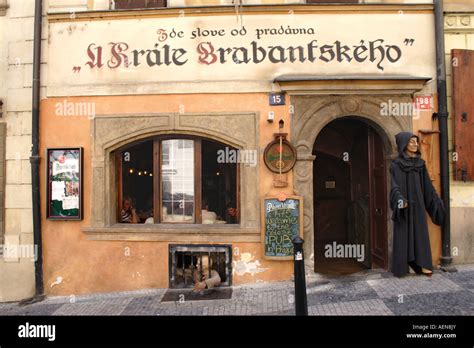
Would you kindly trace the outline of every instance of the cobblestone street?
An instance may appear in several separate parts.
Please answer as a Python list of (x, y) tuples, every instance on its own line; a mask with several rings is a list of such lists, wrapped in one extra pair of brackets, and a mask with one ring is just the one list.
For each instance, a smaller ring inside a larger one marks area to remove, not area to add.
[[(474, 315), (474, 265), (460, 265), (457, 273), (447, 273), (437, 270), (431, 278), (412, 275), (399, 279), (384, 271), (374, 270), (335, 278), (307, 277), (308, 309), (310, 315)], [(184, 295), (176, 302), (160, 302), (167, 289), (61, 297), (51, 297), (39, 303), (21, 306), (16, 303), (0, 303), (0, 315), (180, 315), (294, 315), (293, 282), (279, 282), (277, 283), (262, 283), (234, 287), (231, 300), (213, 300), (187, 301)]]

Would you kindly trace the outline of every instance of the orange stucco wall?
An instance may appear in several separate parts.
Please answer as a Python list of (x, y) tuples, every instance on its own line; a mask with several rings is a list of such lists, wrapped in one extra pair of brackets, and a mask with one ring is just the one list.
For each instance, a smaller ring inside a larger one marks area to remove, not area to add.
[[(42, 154), (50, 147), (75, 147), (82, 146), (84, 150), (83, 192), (84, 202), (84, 221), (54, 221), (46, 220), (46, 206), (42, 203), (42, 228), (43, 240), (45, 292), (49, 295), (62, 295), (168, 287), (168, 242), (87, 241), (85, 234), (80, 231), (81, 227), (90, 225), (91, 198), (91, 127), (91, 122), (87, 116), (59, 116), (55, 114), (56, 103), (63, 103), (64, 98), (50, 98), (42, 100), (41, 106), (40, 131), (41, 136), (40, 143)], [(286, 106), (272, 107), (268, 105), (268, 95), (263, 93), (247, 94), (227, 94), (124, 96), (90, 97), (67, 98), (67, 102), (82, 102), (95, 103), (96, 115), (132, 113), (169, 112), (179, 112), (184, 106), (184, 112), (201, 112), (258, 111), (260, 115), (259, 146), (263, 149), (273, 138), (273, 133), (278, 132), (278, 121), (282, 118), (285, 122), (285, 132), (289, 132), (290, 118), (288, 97)], [(238, 261), (242, 255), (250, 256), (250, 260), (260, 262), (258, 273), (233, 274), (233, 284), (261, 281), (273, 281), (289, 279), (293, 271), (292, 261), (269, 261), (261, 258), (261, 243), (232, 243), (234, 248), (233, 259)], [(260, 158), (259, 163), (260, 167), (259, 190), (261, 196), (284, 192), (289, 195), (293, 194), (291, 172), (288, 176), (289, 187), (282, 189), (273, 188), (273, 177)], [(430, 231), (434, 263), (436, 264), (440, 254), (439, 228), (431, 227)], [(46, 160), (41, 160), (41, 196), (44, 203), (46, 198), (45, 186)], [(266, 121), (267, 115), (270, 110), (275, 112), (275, 122), (270, 124)], [(427, 128), (422, 120), (415, 122), (414, 129)], [(62, 278), (62, 283), (51, 286), (58, 277)]]
[[(94, 241), (88, 241), (79, 228), (90, 225), (90, 188), (91, 167), (90, 120), (85, 116), (56, 116), (55, 111), (57, 103), (63, 103), (64, 98), (52, 98), (41, 101), (41, 150), (44, 154), (47, 147), (73, 147), (82, 146), (84, 150), (83, 194), (84, 200), (84, 220), (79, 222), (46, 220), (45, 204), (42, 208), (43, 219), (42, 224), (43, 232), (45, 293), (52, 295), (61, 295), (108, 291), (128, 290), (159, 287), (168, 287), (168, 243), (162, 242)], [(179, 112), (184, 107), (185, 112), (200, 112), (257, 111), (261, 113), (259, 140), (261, 148), (273, 139), (273, 133), (278, 132), (278, 120), (283, 119), (286, 125), (285, 130), (289, 128), (289, 106), (269, 107), (267, 94), (230, 94), (214, 95), (204, 94), (202, 95), (173, 95), (67, 98), (67, 102), (82, 102), (95, 103), (95, 110), (97, 115), (129, 113), (170, 112)], [(289, 279), (293, 271), (292, 261), (267, 261), (261, 259), (260, 243), (232, 243), (234, 250), (238, 250), (238, 254), (233, 253), (233, 260), (239, 260), (241, 255), (249, 254), (252, 261), (260, 261), (259, 273), (233, 274), (233, 284), (248, 282)], [(288, 194), (293, 194), (291, 186), (282, 190), (274, 189), (272, 185), (273, 177), (264, 165), (260, 160), (260, 194), (274, 194), (282, 191)], [(46, 162), (41, 161), (41, 195), (46, 198), (45, 185)], [(276, 121), (271, 125), (266, 120), (266, 116), (270, 110), (274, 111)], [(62, 283), (51, 287), (58, 277), (62, 277)], [(125, 255), (126, 251), (130, 251), (130, 256)], [(291, 184), (291, 173), (288, 178)]]

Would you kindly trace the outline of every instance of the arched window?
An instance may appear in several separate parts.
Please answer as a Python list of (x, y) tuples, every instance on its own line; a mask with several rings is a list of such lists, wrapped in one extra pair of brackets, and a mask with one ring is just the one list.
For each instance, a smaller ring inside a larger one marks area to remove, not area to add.
[(118, 201), (117, 222), (122, 223), (147, 223), (202, 224), (239, 224), (238, 153), (237, 149), (215, 141), (196, 137), (174, 135), (151, 138), (134, 143), (116, 151), (117, 171)]

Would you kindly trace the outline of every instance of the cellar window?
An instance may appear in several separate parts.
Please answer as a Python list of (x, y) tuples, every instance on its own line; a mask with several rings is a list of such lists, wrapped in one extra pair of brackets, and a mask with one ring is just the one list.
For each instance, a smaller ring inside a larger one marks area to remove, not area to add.
[(193, 279), (193, 272), (196, 266), (199, 264), (203, 257), (207, 256), (210, 260), (209, 277), (212, 270), (218, 271), (222, 283), (218, 287), (232, 286), (232, 257), (230, 245), (169, 245), (169, 270), (170, 288), (193, 288), (194, 284)]

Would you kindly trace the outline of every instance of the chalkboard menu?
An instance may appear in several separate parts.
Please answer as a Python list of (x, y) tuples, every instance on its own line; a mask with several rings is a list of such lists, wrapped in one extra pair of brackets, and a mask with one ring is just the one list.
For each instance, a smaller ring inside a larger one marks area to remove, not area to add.
[(292, 240), (297, 235), (301, 236), (303, 227), (303, 199), (299, 196), (291, 196), (281, 200), (275, 197), (267, 197), (263, 199), (262, 220), (263, 222), (262, 235), (263, 257), (267, 259), (282, 260), (293, 260), (293, 245)]
[(62, 148), (60, 149), (47, 149), (47, 158), (48, 162), (47, 175), (47, 218), (57, 220), (82, 220), (82, 162), (83, 152), (82, 148)]

